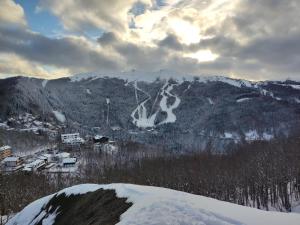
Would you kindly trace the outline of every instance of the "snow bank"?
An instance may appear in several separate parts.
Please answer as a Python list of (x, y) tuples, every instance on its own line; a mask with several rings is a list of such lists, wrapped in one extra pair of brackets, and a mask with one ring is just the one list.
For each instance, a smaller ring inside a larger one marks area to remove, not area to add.
[[(162, 225), (166, 224), (173, 225), (230, 225), (265, 225), (269, 224), (276, 225), (281, 225), (285, 224), (294, 225), (299, 225), (300, 218), (300, 214), (289, 213), (269, 212), (220, 201), (214, 199), (158, 187), (142, 186), (127, 184), (114, 184), (106, 185), (84, 184), (61, 190), (58, 194), (64, 193), (68, 196), (74, 194), (83, 194), (97, 190), (101, 188), (107, 190), (112, 189), (116, 191), (118, 197), (126, 198), (134, 204), (121, 216), (121, 220), (117, 225), (150, 225), (158, 224)], [(25, 208), (6, 224), (8, 225), (34, 225), (37, 220), (36, 215), (45, 215), (46, 211), (41, 213), (42, 207), (55, 195), (51, 195), (34, 202)], [(55, 214), (50, 214), (42, 222), (48, 225), (53, 224)]]

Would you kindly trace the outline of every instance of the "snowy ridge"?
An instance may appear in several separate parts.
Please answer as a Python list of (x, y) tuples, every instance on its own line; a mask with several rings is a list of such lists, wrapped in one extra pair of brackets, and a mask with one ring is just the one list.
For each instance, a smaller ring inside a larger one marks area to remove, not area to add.
[(164, 80), (168, 80), (172, 79), (178, 82), (176, 83), (181, 83), (185, 81), (192, 81), (196, 80), (201, 83), (214, 82), (221, 82), (226, 83), (233, 86), (241, 88), (242, 87), (247, 87), (252, 88), (256, 87), (256, 83), (250, 81), (238, 79), (234, 79), (226, 77), (220, 76), (203, 76), (179, 73), (174, 71), (166, 70), (162, 70), (155, 72), (149, 72), (137, 71), (133, 70), (128, 72), (97, 72), (78, 74), (70, 77), (71, 82), (78, 82), (86, 80), (94, 80), (102, 78), (118, 78), (124, 80), (128, 82), (142, 81), (147, 82), (154, 82), (158, 78)]
[[(199, 225), (265, 225), (269, 224), (276, 225), (282, 225), (286, 224), (293, 225), (299, 225), (300, 218), (300, 214), (289, 213), (269, 212), (220, 201), (214, 199), (172, 190), (163, 188), (125, 184), (95, 185), (97, 184), (84, 184), (65, 189), (53, 195), (47, 196), (32, 203), (25, 208), (8, 222), (7, 225), (33, 225), (37, 223), (50, 225), (54, 224), (56, 214), (59, 214), (59, 207), (50, 215), (42, 208), (56, 195), (65, 194), (66, 196), (82, 194), (89, 192), (93, 192), (99, 189), (110, 190), (115, 190), (119, 198), (127, 198), (129, 202), (134, 203), (126, 212), (122, 214), (118, 225), (145, 225), (158, 224), (163, 225), (167, 224), (172, 225), (188, 224)], [(41, 221), (38, 220), (42, 218), (45, 218)]]

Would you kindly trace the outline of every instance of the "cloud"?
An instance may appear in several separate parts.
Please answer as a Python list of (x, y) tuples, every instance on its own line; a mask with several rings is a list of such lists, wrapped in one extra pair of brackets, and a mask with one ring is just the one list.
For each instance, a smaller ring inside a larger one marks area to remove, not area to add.
[(31, 61), (29, 61), (15, 54), (9, 54), (1, 53), (0, 56), (0, 77), (6, 77), (14, 75), (33, 76), (43, 78), (52, 78), (64, 76), (69, 73), (68, 69), (59, 69), (55, 68), (50, 71), (45, 68), (39, 64)]
[[(66, 33), (59, 38), (47, 37), (39, 33), (32, 32), (26, 23), (23, 9), (13, 1), (3, 0), (0, 4), (7, 12), (9, 7), (10, 13), (0, 14), (0, 53), (19, 62), (20, 71), (30, 72), (29, 67), (33, 68), (32, 73), (39, 75), (54, 72), (50, 68), (71, 73), (85, 72), (97, 70), (119, 70), (134, 69), (149, 70), (170, 69), (188, 73), (211, 75), (225, 75), (250, 79), (283, 79), (289, 77), (299, 79), (300, 63), (300, 26), (298, 22), (298, 16), (300, 12), (300, 2), (296, 0), (283, 1), (279, 0), (162, 0), (122, 0), (102, 1), (92, 0), (88, 1), (80, 0), (41, 0), (38, 7), (41, 13), (46, 10), (55, 15), (63, 25)], [(102, 30), (104, 34), (95, 41), (88, 36), (88, 30)], [(5, 71), (15, 71), (16, 67), (11, 62), (11, 68), (6, 67)], [(11, 27), (11, 23), (20, 25)]]
[(20, 29), (4, 27), (0, 26), (0, 52), (4, 53), (17, 55), (29, 61), (43, 65), (52, 66), (63, 69), (67, 69), (73, 73), (86, 71), (87, 70), (96, 70), (100, 69), (104, 70), (115, 70), (120, 69), (115, 56), (104, 52), (99, 46), (95, 46), (83, 37), (70, 36), (61, 38), (49, 38), (37, 33), (35, 33), (25, 29)]
[(49, 10), (60, 19), (64, 27), (69, 30), (81, 31), (83, 29), (103, 29), (107, 31), (118, 31), (123, 32), (127, 30), (130, 22), (130, 18), (127, 13), (134, 7), (135, 3), (139, 2), (146, 4), (152, 4), (151, 0), (143, 0), (139, 1), (135, 0), (112, 0), (108, 1), (88, 0), (90, 1), (83, 0), (79, 0), (75, 1), (71, 0), (45, 0), (40, 2), (39, 7), (40, 10)]
[(4, 24), (8, 26), (13, 26), (11, 25), (20, 26), (24, 26), (27, 24), (26, 21), (24, 11), (22, 7), (14, 2), (13, 0), (1, 0), (0, 3), (0, 24)]

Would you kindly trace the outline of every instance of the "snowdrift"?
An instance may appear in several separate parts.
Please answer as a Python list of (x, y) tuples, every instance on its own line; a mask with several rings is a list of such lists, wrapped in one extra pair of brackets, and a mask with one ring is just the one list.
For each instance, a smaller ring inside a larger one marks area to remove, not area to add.
[(171, 225), (260, 225), (300, 225), (300, 214), (272, 212), (268, 212), (224, 202), (209, 198), (163, 188), (125, 184), (112, 184), (108, 185), (86, 184), (71, 187), (49, 196), (40, 199), (32, 203), (26, 207), (7, 223), (10, 225), (32, 225), (41, 224), (45, 225), (60, 224), (108, 224), (131, 225), (146, 225), (157, 224), (162, 225), (166, 224)]

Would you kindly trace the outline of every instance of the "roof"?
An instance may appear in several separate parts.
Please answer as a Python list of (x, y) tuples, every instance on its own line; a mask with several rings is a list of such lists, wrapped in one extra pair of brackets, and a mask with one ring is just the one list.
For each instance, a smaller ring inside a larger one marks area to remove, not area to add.
[(75, 164), (77, 160), (76, 158), (67, 158), (63, 159), (63, 164)]
[(17, 157), (7, 157), (2, 161), (5, 162), (14, 162), (19, 160), (21, 158)]
[(44, 160), (38, 159), (26, 165), (25, 167), (30, 167), (28, 168), (33, 167), (34, 167), (40, 164), (40, 163), (44, 163)]
[(79, 137), (79, 133), (73, 133), (71, 134), (61, 134), (61, 136), (73, 136), (78, 135)]
[(11, 147), (7, 145), (7, 146), (0, 147), (0, 151), (4, 151), (10, 149), (11, 149)]
[(96, 139), (100, 139), (104, 136), (100, 135), (95, 135), (94, 138)]
[(66, 158), (70, 157), (70, 153), (65, 152), (62, 152), (55, 155), (58, 157), (61, 158)]

